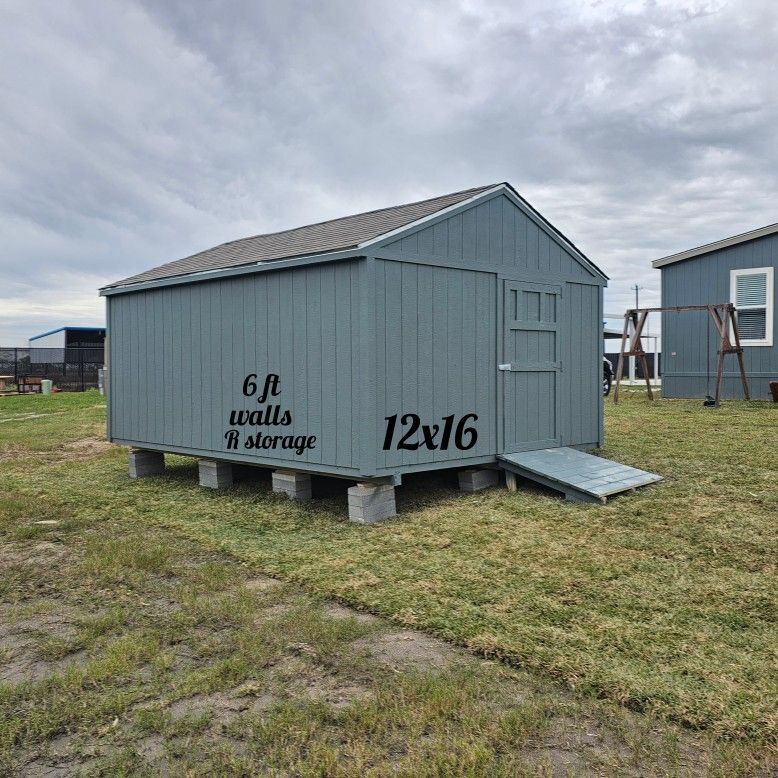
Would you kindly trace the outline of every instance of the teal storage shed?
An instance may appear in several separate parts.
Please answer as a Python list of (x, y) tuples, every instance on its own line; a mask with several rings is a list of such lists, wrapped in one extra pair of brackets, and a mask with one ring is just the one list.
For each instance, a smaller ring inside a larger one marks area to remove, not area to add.
[(473, 489), (494, 481), (496, 464), (507, 455), (557, 447), (596, 448), (603, 440), (601, 385), (604, 274), (506, 182), (276, 233), (234, 241), (111, 284), (100, 291), (107, 299), (108, 345), (108, 437), (133, 448), (130, 466), (134, 476), (160, 471), (164, 451), (200, 457), (201, 484), (219, 487), (231, 482), (231, 463), (274, 468), (274, 488), (299, 498), (310, 497), (310, 474), (336, 475), (362, 484), (348, 491), (352, 519), (368, 521), (394, 514), (394, 489), (404, 474), (441, 468), (466, 468), (462, 486)]

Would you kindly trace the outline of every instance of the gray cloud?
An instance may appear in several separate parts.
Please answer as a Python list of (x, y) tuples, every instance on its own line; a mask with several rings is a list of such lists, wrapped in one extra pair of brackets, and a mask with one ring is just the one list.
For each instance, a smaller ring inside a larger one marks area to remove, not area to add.
[(605, 310), (619, 312), (631, 301), (630, 284), (645, 286), (644, 299), (658, 303), (658, 277), (648, 262), (658, 256), (778, 220), (774, 204), (778, 193), (777, 12), (769, 0), (718, 2), (370, 2), (215, 3), (82, 1), (72, 3), (0, 3), (0, 236), (0, 342), (23, 342), (28, 335), (64, 323), (98, 323), (103, 316), (97, 286), (222, 241), (499, 180), (508, 180), (612, 276)]

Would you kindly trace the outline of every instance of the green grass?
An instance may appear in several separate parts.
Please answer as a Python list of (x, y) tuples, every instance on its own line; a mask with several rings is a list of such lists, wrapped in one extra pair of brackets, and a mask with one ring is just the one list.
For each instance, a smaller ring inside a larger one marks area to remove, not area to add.
[[(581, 699), (603, 699), (704, 732), (710, 766), (753, 765), (776, 746), (776, 516), (778, 512), (778, 410), (769, 404), (728, 402), (714, 411), (695, 401), (649, 401), (637, 394), (607, 407), (605, 456), (662, 474), (666, 481), (599, 506), (569, 504), (533, 489), (460, 495), (448, 474), (412, 478), (398, 492), (399, 519), (370, 528), (345, 521), (345, 499), (339, 495), (301, 506), (272, 495), (264, 475), (219, 494), (197, 488), (194, 461), (169, 455), (167, 475), (133, 482), (126, 476), (126, 451), (82, 442), (101, 435), (104, 410), (96, 393), (0, 399), (0, 529), (9, 543), (77, 542), (81, 553), (74, 567), (84, 592), (112, 591), (113, 608), (80, 623), (71, 643), (101, 654), (83, 670), (90, 684), (131, 677), (144, 662), (152, 667), (151, 679), (167, 677), (176, 634), (197, 635), (204, 666), (177, 671), (179, 695), (215, 691), (245, 681), (281, 651), (271, 636), (259, 637), (251, 619), (257, 602), (235, 583), (246, 573), (219, 560), (193, 568), (171, 592), (179, 606), (152, 630), (136, 626), (124, 606), (146, 596), (150, 580), (181, 581), (181, 559), (170, 532), (183, 533), (192, 542), (224, 550), (248, 564), (320, 595), (334, 597), (563, 683)], [(264, 763), (285, 769), (302, 774), (334, 773), (343, 753), (333, 746), (346, 726), (378, 731), (375, 750), (351, 742), (355, 766), (393, 752), (391, 705), (379, 694), (355, 713), (323, 711), (294, 700), (247, 726), (252, 749), (263, 748)], [(524, 757), (494, 762), (495, 745), (524, 723), (536, 734), (544, 716), (536, 709), (515, 712), (489, 727), (477, 705), (471, 722), (456, 731), (481, 733), (442, 750), (435, 734), (414, 744), (406, 769), (434, 765), (438, 773), (521, 772)], [(353, 635), (334, 632), (317, 618), (296, 616), (283, 623), (319, 647), (321, 662), (333, 661)], [(148, 689), (130, 684), (96, 696), (96, 710), (109, 712), (148, 696)], [(35, 566), (20, 564), (0, 584), (0, 596), (13, 603)], [(399, 738), (416, 739), (414, 707), (407, 699), (397, 710), (405, 719)], [(284, 746), (279, 734), (292, 718), (305, 723)], [(231, 769), (233, 755), (208, 754), (212, 769)], [(448, 722), (452, 690), (434, 692)], [(62, 699), (70, 688), (85, 679), (63, 677)], [(36, 585), (43, 594), (57, 585), (44, 577)], [(128, 528), (142, 533), (143, 542), (127, 542)], [(64, 648), (55, 641), (46, 647), (53, 657)], [(33, 525), (38, 518), (58, 520), (58, 525)], [(197, 755), (181, 756), (181, 764), (197, 764)], [(729, 741), (738, 757), (722, 757)]]

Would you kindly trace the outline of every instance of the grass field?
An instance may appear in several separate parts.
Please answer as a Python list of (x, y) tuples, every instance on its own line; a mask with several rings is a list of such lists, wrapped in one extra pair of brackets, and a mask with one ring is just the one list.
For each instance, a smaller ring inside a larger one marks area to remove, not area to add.
[[(8, 765), (74, 731), (87, 742), (117, 740), (109, 758), (131, 772), (143, 732), (161, 732), (167, 753), (183, 770), (208, 764), (238, 771), (246, 764), (302, 774), (353, 774), (397, 768), (408, 773), (551, 773), (563, 762), (538, 747), (549, 731), (573, 744), (575, 725), (563, 736), (550, 723), (592, 721), (603, 731), (599, 751), (571, 745), (567, 753), (588, 752), (595, 772), (647, 774), (746, 774), (767, 771), (776, 733), (776, 532), (778, 509), (778, 410), (769, 404), (728, 402), (719, 410), (703, 409), (700, 402), (648, 401), (636, 394), (607, 409), (605, 456), (664, 474), (665, 482), (599, 506), (569, 504), (533, 489), (460, 495), (450, 474), (412, 478), (398, 491), (399, 519), (373, 528), (346, 522), (344, 483), (322, 480), (313, 486), (321, 498), (304, 507), (273, 496), (266, 472), (246, 470), (236, 488), (216, 494), (197, 488), (194, 460), (169, 456), (167, 475), (133, 482), (126, 477), (126, 452), (101, 442), (104, 412), (99, 395), (88, 394), (0, 399), (0, 515), (8, 573), (0, 583), (8, 618), (22, 619), (61, 600), (77, 612), (72, 628), (36, 643), (41, 678), (0, 686), (0, 748)], [(202, 757), (175, 754), (182, 742), (199, 743), (211, 730), (169, 712), (176, 700), (233, 689), (243, 683), (281, 684), (271, 671), (289, 646), (277, 644), (278, 625), (301, 646), (313, 646), (320, 664), (371, 694), (333, 712), (320, 702), (274, 701), (271, 716), (249, 707), (224, 726), (253, 745), (244, 753), (211, 749)], [(317, 596), (334, 598), (530, 672), (519, 677), (500, 663), (448, 666), (433, 676), (402, 670), (398, 679), (353, 656), (352, 643), (389, 626), (325, 616)], [(284, 590), (295, 616), (256, 630), (256, 612), (275, 609), (277, 595), (245, 587), (257, 570), (304, 588)], [(196, 644), (197, 664), (177, 664), (174, 646)], [(81, 669), (57, 664), (73, 654), (86, 658)]]

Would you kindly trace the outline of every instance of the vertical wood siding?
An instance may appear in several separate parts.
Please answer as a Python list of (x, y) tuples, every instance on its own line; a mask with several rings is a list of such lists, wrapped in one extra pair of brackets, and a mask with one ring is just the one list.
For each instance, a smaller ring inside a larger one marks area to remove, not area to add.
[[(443, 416), (454, 414), (457, 420), (467, 413), (477, 413), (478, 442), (471, 450), (460, 451), (451, 443), (448, 451), (432, 450), (422, 447), (414, 451), (378, 451), (378, 469), (451, 461), (471, 457), (495, 455), (497, 451), (496, 416), (496, 278), (493, 274), (388, 261), (377, 261), (375, 306), (378, 403), (376, 418), (376, 436), (380, 449), (385, 439), (386, 417), (394, 414), (417, 413), (423, 424), (442, 424)], [(398, 422), (395, 443), (404, 432)], [(422, 439), (418, 434), (410, 442)]]
[(299, 457), (286, 450), (239, 450), (240, 454), (350, 468), (357, 467), (355, 442), (359, 379), (355, 309), (359, 292), (356, 262), (343, 262), (124, 294), (110, 298), (109, 313), (111, 336), (111, 434), (116, 439), (227, 454), (224, 437), (231, 409), (258, 408), (256, 400), (242, 396), (242, 381), (248, 373), (281, 375), (280, 405), (292, 411), (293, 423), (290, 427), (261, 427), (260, 431), (274, 434), (317, 435), (316, 448)]
[[(730, 301), (730, 270), (757, 267), (774, 267), (778, 277), (778, 235), (771, 235), (667, 266), (662, 269), (662, 304), (666, 306), (697, 305)], [(701, 397), (714, 390), (718, 339), (707, 312), (662, 313), (662, 392), (665, 397)], [(744, 347), (744, 356), (752, 398), (767, 400), (770, 396), (768, 382), (778, 377), (778, 340), (773, 332), (773, 347)], [(725, 356), (725, 376), (722, 393), (724, 397), (743, 397), (735, 356)], [(778, 287), (774, 291), (774, 312), (778, 307)]]
[(417, 231), (387, 245), (387, 249), (410, 257), (419, 255), (447, 258), (457, 263), (471, 264), (475, 267), (487, 265), (508, 271), (518, 269), (559, 277), (579, 279), (594, 279), (593, 274), (503, 194), (490, 200)]
[(601, 288), (587, 284), (567, 283), (563, 296), (564, 348), (565, 359), (562, 385), (564, 394), (562, 401), (562, 445), (580, 445), (598, 443), (601, 438), (602, 384), (602, 323), (600, 306)]

